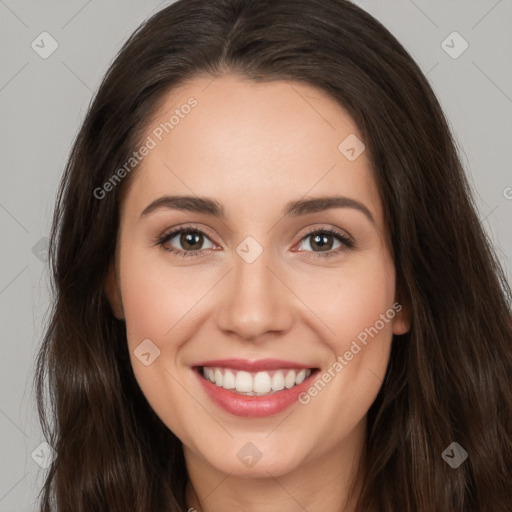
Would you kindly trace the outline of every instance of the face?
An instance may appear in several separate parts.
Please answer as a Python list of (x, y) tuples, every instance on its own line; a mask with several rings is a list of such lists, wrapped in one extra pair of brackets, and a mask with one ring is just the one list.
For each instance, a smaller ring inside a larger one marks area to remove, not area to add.
[[(296, 82), (253, 83), (231, 74), (216, 78), (198, 78), (168, 95), (153, 119), (142, 144), (146, 145), (123, 202), (116, 257), (106, 288), (115, 316), (125, 319), (131, 361), (138, 384), (160, 419), (182, 440), (187, 461), (218, 472), (252, 476), (283, 475), (333, 455), (342, 456), (355, 438), (362, 439), (367, 412), (377, 394), (387, 367), (393, 333), (402, 335), (409, 327), (406, 311), (396, 298), (395, 271), (383, 218), (383, 209), (359, 131), (348, 113), (321, 90)], [(174, 196), (190, 196), (179, 201)]]

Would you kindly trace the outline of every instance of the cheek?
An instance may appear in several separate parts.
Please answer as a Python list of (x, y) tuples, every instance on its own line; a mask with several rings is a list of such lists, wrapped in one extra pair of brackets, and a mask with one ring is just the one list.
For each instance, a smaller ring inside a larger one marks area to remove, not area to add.
[[(337, 353), (348, 350), (347, 345), (367, 329), (376, 324), (378, 329), (385, 336), (389, 336), (392, 330), (393, 311), (389, 311), (393, 304), (395, 295), (395, 273), (394, 266), (387, 253), (383, 251), (359, 259), (356, 264), (338, 268), (323, 279), (317, 281), (317, 285), (313, 287), (304, 281), (304, 287), (298, 291), (299, 296), (307, 297), (307, 303), (312, 312), (322, 321), (328, 331), (327, 338)], [(388, 321), (383, 324), (381, 318), (384, 313)]]
[[(330, 447), (346, 437), (364, 417), (379, 392), (388, 364), (392, 340), (392, 322), (396, 315), (394, 307), (394, 267), (389, 260), (379, 258), (372, 263), (342, 274), (338, 279), (329, 281), (322, 289), (324, 293), (310, 294), (312, 311), (316, 306), (316, 313), (330, 330), (323, 341), (333, 355), (315, 381), (299, 400), (308, 412), (309, 417), (314, 417), (321, 427), (321, 441), (317, 448), (318, 452), (328, 451)], [(335, 429), (331, 428), (334, 424), (339, 426)]]
[(179, 338), (178, 334), (185, 326), (189, 317), (186, 315), (193, 315), (194, 308), (212, 285), (204, 280), (193, 279), (190, 271), (186, 272), (176, 267), (173, 271), (170, 265), (165, 263), (165, 258), (155, 258), (151, 259), (140, 257), (135, 252), (126, 256), (121, 266), (120, 275), (122, 286), (122, 297), (129, 344), (136, 344), (147, 338), (154, 340), (164, 350), (173, 340)]
[[(190, 276), (178, 270), (170, 271), (168, 264), (165, 270), (157, 261), (150, 262), (134, 250), (131, 254), (127, 254), (120, 267), (123, 305), (131, 364), (138, 384), (149, 404), (166, 426), (182, 439), (187, 439), (185, 412), (190, 411), (190, 398), (184, 391), (183, 384), (189, 376), (179, 369), (178, 358), (182, 339), (188, 339), (183, 330), (187, 328), (187, 322), (193, 314), (193, 307), (207, 291), (208, 286), (195, 283), (191, 287)], [(149, 352), (149, 359), (149, 364), (145, 364), (143, 354)]]

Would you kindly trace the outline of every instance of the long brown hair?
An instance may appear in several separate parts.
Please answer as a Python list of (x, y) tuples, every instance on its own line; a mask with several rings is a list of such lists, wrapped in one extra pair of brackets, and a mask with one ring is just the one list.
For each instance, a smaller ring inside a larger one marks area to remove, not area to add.
[[(137, 384), (130, 364), (124, 323), (114, 317), (102, 288), (116, 248), (121, 197), (137, 169), (100, 200), (95, 193), (131, 155), (138, 146), (154, 110), (171, 89), (199, 75), (219, 76), (228, 70), (253, 81), (296, 80), (321, 88), (348, 110), (362, 133), (385, 210), (402, 302), (409, 306), (413, 324), (409, 333), (393, 339), (390, 363), (381, 389), (368, 414), (368, 433), (362, 465), (364, 481), (358, 512), (376, 509), (388, 512), (503, 512), (512, 509), (512, 336), (511, 289), (476, 214), (474, 201), (442, 109), (419, 67), (386, 28), (360, 8), (345, 0), (180, 0), (149, 18), (126, 42), (102, 82), (74, 144), (58, 194), (49, 246), (54, 298), (50, 319), (38, 357), (34, 382), (43, 432), (56, 453), (41, 493), (40, 512), (148, 512), (185, 510), (184, 492), (187, 476), (181, 443), (154, 413)], [(468, 452), (469, 458), (454, 470), (441, 455), (455, 441)]]

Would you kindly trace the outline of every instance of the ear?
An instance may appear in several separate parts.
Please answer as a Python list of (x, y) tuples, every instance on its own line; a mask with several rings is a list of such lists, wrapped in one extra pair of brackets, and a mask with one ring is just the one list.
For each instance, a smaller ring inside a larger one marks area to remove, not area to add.
[(407, 333), (410, 329), (411, 321), (410, 308), (408, 304), (400, 298), (400, 294), (395, 295), (395, 301), (393, 305), (393, 308), (396, 314), (393, 320), (393, 334), (399, 335)]
[(124, 310), (122, 304), (122, 300), (120, 288), (118, 282), (115, 265), (111, 264), (108, 271), (107, 276), (105, 280), (104, 287), (104, 292), (110, 304), (113, 314), (117, 319), (122, 320), (124, 319)]

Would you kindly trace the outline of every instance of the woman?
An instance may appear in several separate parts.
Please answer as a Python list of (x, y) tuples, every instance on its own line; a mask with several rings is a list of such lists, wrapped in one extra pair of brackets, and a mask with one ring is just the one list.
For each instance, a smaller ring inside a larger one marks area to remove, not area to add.
[[(62, 183), (55, 213), (50, 250), (56, 295), (51, 320), (38, 359), (37, 387), (39, 411), (46, 437), (57, 453), (43, 488), (41, 511), (309, 510), (362, 511), (505, 511), (511, 509), (512, 426), (512, 327), (509, 285), (479, 222), (470, 191), (442, 110), (421, 71), (393, 36), (365, 11), (343, 0), (180, 0), (147, 20), (126, 43), (104, 79), (75, 142)], [(48, 375), (51, 407), (47, 409), (43, 389)]]

